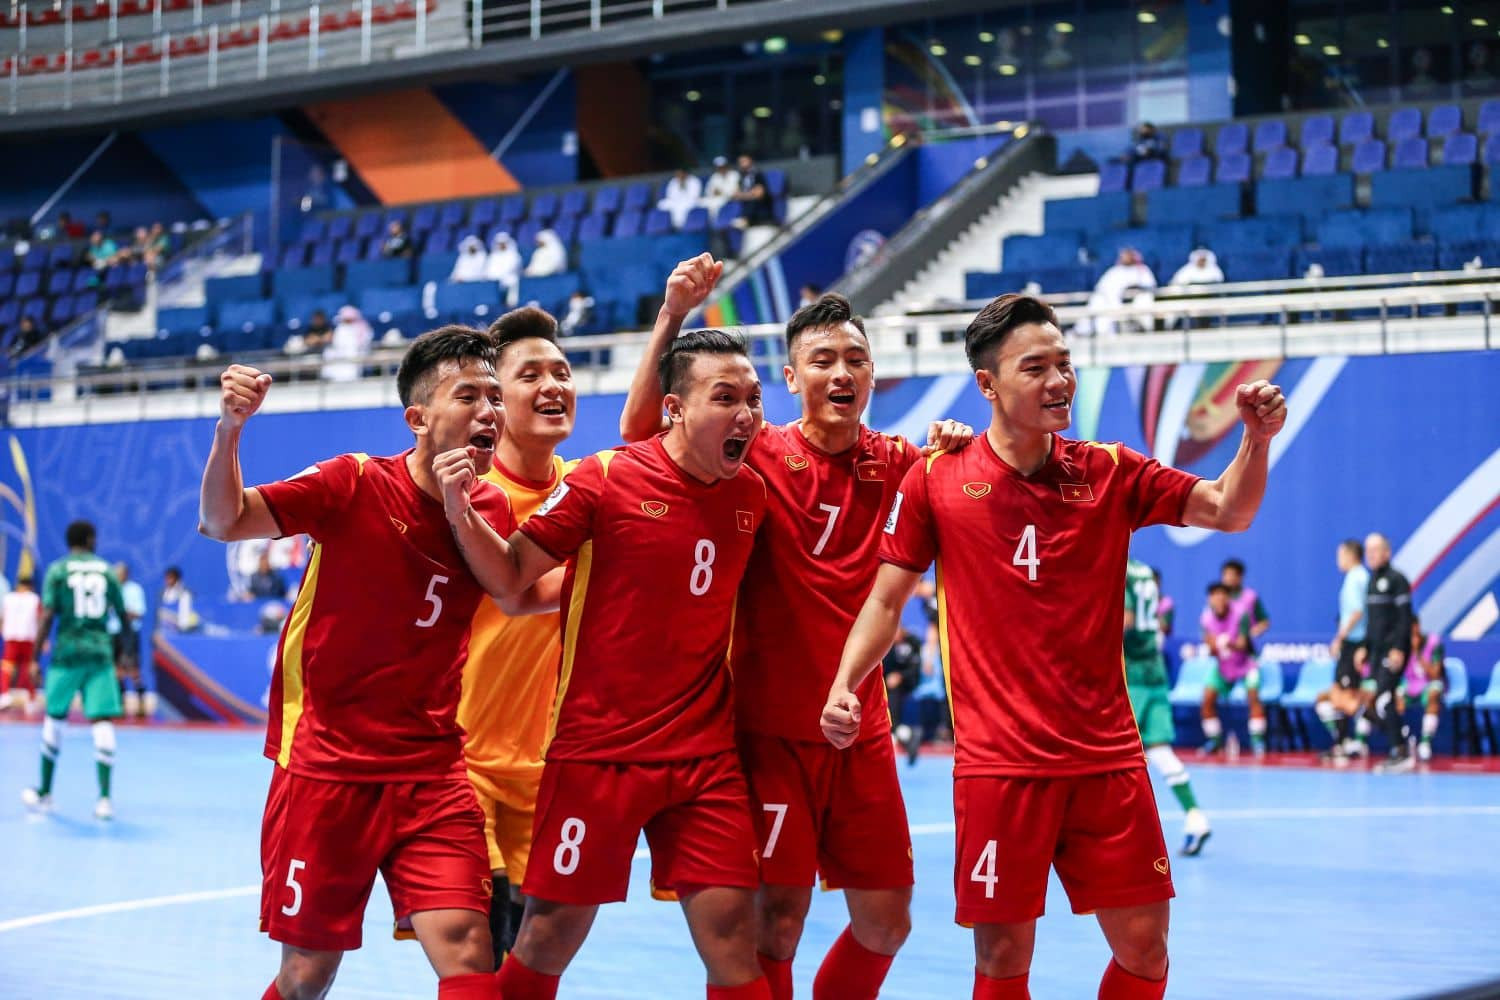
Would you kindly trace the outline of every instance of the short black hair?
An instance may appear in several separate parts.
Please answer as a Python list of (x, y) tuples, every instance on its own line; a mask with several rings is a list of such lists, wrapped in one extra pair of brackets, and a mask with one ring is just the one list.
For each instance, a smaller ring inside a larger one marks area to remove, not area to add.
[(535, 305), (528, 305), (506, 312), (489, 325), (487, 332), (495, 346), (497, 366), (500, 357), (508, 346), (524, 339), (541, 339), (553, 344), (558, 344), (558, 322), (550, 313)]
[(1229, 593), (1229, 588), (1221, 582), (1216, 581), (1208, 585), (1207, 592), (1210, 596), (1217, 592)]
[(34, 577), (30, 575), (24, 575), (20, 577), (16, 581), (17, 586), (34, 587), (35, 584)]
[(93, 550), (96, 540), (96, 530), (94, 525), (86, 520), (77, 520), (69, 523), (65, 531), (65, 542), (70, 549), (77, 548)]
[(693, 331), (680, 335), (663, 354), (658, 363), (658, 377), (664, 394), (681, 394), (682, 384), (696, 357), (704, 354), (723, 355), (738, 355), (748, 358), (748, 347), (744, 336), (716, 329), (706, 329)]
[(169, 576), (180, 580), (184, 577), (181, 568), (176, 565), (169, 565), (164, 571), (164, 576)]
[(1347, 538), (1340, 543), (1340, 548), (1349, 552), (1358, 561), (1362, 561), (1364, 557), (1364, 546), (1362, 541), (1356, 538)]
[(1237, 558), (1232, 557), (1225, 560), (1221, 565), (1221, 573), (1225, 570), (1235, 570), (1242, 578), (1245, 574), (1246, 569), (1244, 563)]
[(965, 351), (972, 369), (978, 371), (982, 369), (993, 370), (997, 353), (1004, 340), (1014, 329), (1027, 324), (1048, 324), (1058, 326), (1057, 316), (1053, 307), (1036, 297), (1015, 293), (1008, 293), (995, 298), (978, 313), (965, 331)]
[(863, 318), (854, 313), (850, 301), (839, 293), (830, 292), (822, 295), (815, 301), (796, 310), (787, 323), (785, 336), (787, 355), (791, 355), (796, 341), (803, 332), (815, 329), (827, 329), (847, 323), (853, 326), (868, 339)]
[(444, 362), (453, 361), (461, 364), (468, 360), (478, 360), (494, 366), (496, 359), (496, 348), (489, 333), (463, 325), (447, 325), (425, 333), (415, 339), (405, 353), (397, 374), (397, 388), (402, 407), (409, 406), (415, 401), (428, 402), (433, 387), (429, 378)]

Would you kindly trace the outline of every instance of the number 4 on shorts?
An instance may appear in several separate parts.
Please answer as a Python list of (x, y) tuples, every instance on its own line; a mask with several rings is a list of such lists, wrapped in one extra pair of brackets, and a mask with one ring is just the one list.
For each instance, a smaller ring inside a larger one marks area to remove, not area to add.
[(997, 840), (989, 840), (983, 849), (971, 873), (971, 881), (984, 884), (986, 899), (993, 899), (996, 885), (999, 881), (996, 871)]

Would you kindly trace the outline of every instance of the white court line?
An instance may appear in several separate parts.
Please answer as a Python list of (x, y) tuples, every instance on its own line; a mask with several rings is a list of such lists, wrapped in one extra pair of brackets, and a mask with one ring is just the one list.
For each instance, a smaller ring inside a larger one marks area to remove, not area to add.
[[(1448, 806), (1306, 807), (1234, 809), (1215, 809), (1210, 811), (1211, 818), (1248, 821), (1347, 818), (1380, 818), (1470, 816), (1500, 816), (1500, 805), (1478, 805)], [(0, 933), (69, 920), (183, 904), (215, 901), (256, 895), (262, 887), (257, 884), (231, 888), (136, 899), (56, 911), (0, 921)], [(955, 824), (951, 822), (913, 824), (909, 829), (913, 836), (951, 834), (955, 832)], [(649, 858), (649, 850), (640, 847), (633, 856), (637, 861)], [(1180, 816), (1180, 812), (1161, 812), (1162, 819), (1170, 821)]]

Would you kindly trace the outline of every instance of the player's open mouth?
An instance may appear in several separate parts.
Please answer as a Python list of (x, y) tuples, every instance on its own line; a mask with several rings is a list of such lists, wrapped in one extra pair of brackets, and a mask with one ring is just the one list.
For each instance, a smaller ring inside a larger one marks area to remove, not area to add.
[(749, 438), (734, 437), (726, 440), (723, 449), (724, 458), (731, 462), (737, 462), (741, 460), (748, 444)]
[(856, 396), (852, 391), (848, 392), (843, 392), (831, 392), (828, 397), (831, 402), (837, 405), (844, 406), (849, 406), (855, 403)]
[(1043, 404), (1043, 408), (1056, 411), (1066, 410), (1071, 404), (1071, 397), (1064, 397), (1062, 399)]
[(486, 452), (494, 451), (495, 438), (493, 434), (489, 433), (474, 434), (470, 439), (470, 445), (481, 451)]
[(566, 413), (566, 407), (560, 402), (548, 402), (535, 407), (535, 411), (543, 415), (550, 416), (564, 416)]

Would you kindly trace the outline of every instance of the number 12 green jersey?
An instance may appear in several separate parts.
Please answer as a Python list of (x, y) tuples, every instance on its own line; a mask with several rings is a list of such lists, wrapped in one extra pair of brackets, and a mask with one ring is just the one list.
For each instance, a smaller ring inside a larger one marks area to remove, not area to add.
[(1131, 559), (1127, 565), (1125, 593), (1125, 610), (1134, 614), (1134, 620), (1124, 631), (1123, 647), (1128, 685), (1166, 685), (1167, 675), (1161, 649), (1158, 615), (1160, 602), (1160, 592), (1150, 566)]

